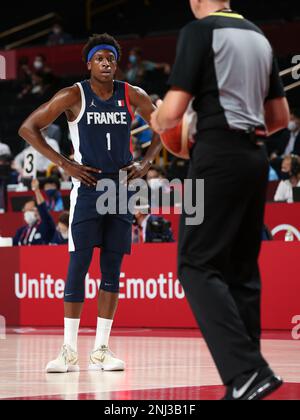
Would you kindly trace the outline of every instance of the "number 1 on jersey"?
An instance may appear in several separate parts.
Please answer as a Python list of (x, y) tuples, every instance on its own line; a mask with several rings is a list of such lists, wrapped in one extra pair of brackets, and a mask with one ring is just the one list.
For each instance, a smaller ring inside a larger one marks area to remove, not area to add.
[(111, 134), (109, 133), (108, 132), (106, 136), (107, 140), (107, 145), (108, 151), (111, 151)]

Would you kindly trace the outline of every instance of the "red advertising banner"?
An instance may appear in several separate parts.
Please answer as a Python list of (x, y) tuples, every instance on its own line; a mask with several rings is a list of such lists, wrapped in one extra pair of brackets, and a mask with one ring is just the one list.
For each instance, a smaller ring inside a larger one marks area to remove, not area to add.
[(286, 204), (288, 203), (271, 203), (266, 206), (265, 222), (272, 232), (275, 240), (284, 240), (286, 232), (290, 229), (294, 236), (294, 241), (300, 241), (300, 203)]
[[(114, 327), (139, 328), (143, 327), (172, 328), (192, 328), (197, 326), (186, 301), (182, 287), (177, 279), (176, 270), (177, 255), (176, 244), (134, 245), (132, 255), (127, 257), (122, 268), (121, 278), (120, 303)], [(29, 247), (23, 248), (0, 249), (1, 276), (0, 281), (0, 314), (5, 317), (8, 325), (21, 326), (63, 326), (63, 292), (69, 257), (66, 247)], [(289, 330), (293, 327), (292, 320), (295, 315), (300, 315), (300, 298), (299, 266), (300, 243), (291, 243), (273, 242), (264, 244), (260, 261), (263, 280), (263, 295), (262, 306), (263, 328), (270, 330)], [(86, 328), (96, 326), (97, 308), (97, 295), (100, 282), (99, 251), (95, 251), (93, 261), (86, 279), (86, 302), (81, 325)]]
[[(294, 240), (300, 240), (300, 203), (289, 204), (279, 203), (269, 203), (266, 207), (265, 224), (273, 231), (278, 231), (273, 238), (276, 240), (284, 240), (286, 232), (290, 227), (294, 233)], [(10, 213), (0, 214), (0, 236), (7, 237), (14, 236), (16, 230), (24, 224), (22, 213), (18, 213), (8, 212)], [(179, 217), (181, 216), (175, 214), (167, 215), (163, 215), (166, 219), (171, 221), (175, 239), (178, 239)], [(57, 222), (58, 214), (52, 213), (52, 215)], [(10, 197), (17, 196), (17, 193), (11, 193)]]

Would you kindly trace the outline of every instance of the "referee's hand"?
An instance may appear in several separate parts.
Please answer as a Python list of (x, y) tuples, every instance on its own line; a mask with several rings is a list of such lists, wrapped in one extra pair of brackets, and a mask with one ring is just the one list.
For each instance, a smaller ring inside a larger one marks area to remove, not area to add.
[(162, 104), (164, 102), (160, 99), (158, 99), (155, 105), (157, 106), (157, 108), (151, 115), (151, 126), (152, 130), (159, 134), (161, 134), (164, 132), (159, 125), (158, 122), (157, 118), (159, 113), (159, 108)]

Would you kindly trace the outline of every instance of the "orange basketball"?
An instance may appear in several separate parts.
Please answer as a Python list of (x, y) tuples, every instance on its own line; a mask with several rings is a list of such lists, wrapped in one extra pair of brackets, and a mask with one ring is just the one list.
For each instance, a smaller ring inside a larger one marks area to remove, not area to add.
[(181, 122), (177, 126), (173, 128), (168, 130), (161, 135), (161, 139), (164, 146), (170, 153), (177, 157), (184, 159), (190, 159), (190, 149), (193, 144), (193, 140), (189, 138), (189, 123), (187, 114), (185, 114)]

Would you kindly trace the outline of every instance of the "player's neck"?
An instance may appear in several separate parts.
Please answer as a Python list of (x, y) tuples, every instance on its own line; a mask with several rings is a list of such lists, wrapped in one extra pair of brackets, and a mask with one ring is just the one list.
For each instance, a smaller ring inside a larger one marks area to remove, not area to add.
[(91, 88), (95, 94), (103, 100), (106, 100), (112, 97), (114, 90), (114, 81), (102, 82), (99, 81), (92, 76), (91, 75), (90, 82)]
[(204, 18), (208, 16), (212, 13), (218, 12), (221, 10), (231, 10), (230, 7), (230, 2), (209, 2), (211, 1), (201, 4), (200, 7), (195, 12), (195, 14), (196, 18), (200, 19)]

